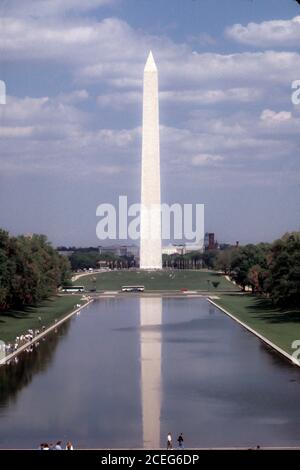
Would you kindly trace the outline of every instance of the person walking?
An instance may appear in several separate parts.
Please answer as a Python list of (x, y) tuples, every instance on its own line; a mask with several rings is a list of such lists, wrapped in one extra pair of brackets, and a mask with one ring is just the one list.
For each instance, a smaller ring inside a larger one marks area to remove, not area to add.
[(171, 433), (168, 433), (167, 438), (167, 448), (168, 450), (173, 448), (172, 443), (172, 438)]
[(62, 441), (58, 441), (55, 446), (54, 449), (57, 450), (62, 450)]
[(184, 448), (184, 444), (183, 433), (179, 433), (181, 434), (179, 435), (177, 440), (178, 444), (179, 449), (180, 448)]
[(73, 450), (73, 446), (71, 442), (69, 441), (68, 441), (66, 446), (66, 450)]

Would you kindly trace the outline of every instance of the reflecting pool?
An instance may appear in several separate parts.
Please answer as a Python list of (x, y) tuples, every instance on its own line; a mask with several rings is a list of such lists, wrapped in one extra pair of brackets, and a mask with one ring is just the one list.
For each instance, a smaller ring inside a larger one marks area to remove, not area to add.
[(49, 336), (32, 353), (24, 353), (17, 363), (0, 368), (0, 448), (37, 448), (40, 442), (72, 441), (77, 448), (138, 448), (165, 447), (167, 433), (172, 432), (174, 442), (179, 433), (183, 432), (186, 447), (263, 446), (295, 446), (300, 444), (300, 408), (298, 404), (300, 393), (300, 371), (268, 348), (256, 338), (202, 298), (174, 297), (124, 297), (108, 298), (95, 301)]

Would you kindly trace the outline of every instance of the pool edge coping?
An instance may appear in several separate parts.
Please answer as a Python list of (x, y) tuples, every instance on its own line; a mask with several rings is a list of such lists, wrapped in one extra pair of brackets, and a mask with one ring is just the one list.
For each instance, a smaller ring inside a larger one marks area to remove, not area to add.
[[(283, 356), (289, 360), (294, 366), (300, 367), (300, 361), (299, 361), (291, 355), (281, 348), (264, 336), (259, 333), (254, 329), (244, 322), (239, 319), (223, 307), (219, 305), (215, 302), (207, 295), (203, 295), (200, 297), (208, 299), (206, 300), (228, 316), (269, 346)], [(45, 330), (30, 341), (24, 344), (14, 352), (8, 355), (4, 358), (0, 360), (0, 367), (4, 365), (9, 361), (18, 355), (36, 342), (49, 334), (53, 330), (94, 301), (94, 298), (90, 299), (78, 308), (75, 309), (55, 323), (51, 325)], [(182, 296), (186, 298), (198, 297), (199, 296), (193, 295), (190, 296), (184, 295)], [(105, 299), (106, 296), (98, 296), (101, 297)]]
[(74, 315), (80, 311), (94, 301), (94, 299), (88, 299), (84, 304), (72, 311), (50, 326), (36, 336), (30, 341), (24, 344), (16, 350), (3, 358), (4, 359), (0, 359), (0, 367), (5, 365), (11, 360), (17, 356), (29, 347), (41, 339), (49, 334), (50, 332), (58, 327)]
[(300, 367), (300, 361), (298, 360), (281, 348), (264, 336), (256, 331), (256, 330), (252, 328), (247, 324), (239, 319), (237, 317), (215, 302), (209, 297), (206, 298), (209, 302), (238, 323), (244, 328), (253, 334), (273, 349), (286, 358), (294, 365), (298, 367)]

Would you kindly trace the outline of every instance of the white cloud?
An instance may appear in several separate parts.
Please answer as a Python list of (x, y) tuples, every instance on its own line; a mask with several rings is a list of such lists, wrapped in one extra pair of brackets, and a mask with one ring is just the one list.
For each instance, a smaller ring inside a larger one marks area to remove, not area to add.
[[(132, 28), (125, 22), (115, 18), (108, 18), (99, 22), (86, 18), (72, 17), (65, 20), (58, 18), (54, 21), (13, 16), (5, 19), (0, 35), (1, 46), (5, 57), (15, 61), (47, 61), (47, 66), (71, 72), (77, 89), (62, 93), (53, 98), (47, 97), (38, 98), (30, 97), (21, 98), (8, 97), (1, 133), (1, 169), (16, 171), (61, 171), (67, 164), (78, 177), (93, 177), (102, 173), (112, 178), (117, 174), (139, 171), (141, 136), (135, 110), (141, 110), (142, 83), (143, 66), (149, 49), (153, 49), (159, 67), (161, 104), (163, 108), (161, 133), (162, 151), (162, 163), (176, 176), (213, 174), (216, 166), (224, 172), (246, 176), (251, 171), (259, 176), (263, 166), (271, 175), (280, 161), (296, 154), (299, 142), (299, 122), (287, 111), (270, 111), (271, 106), (286, 109), (277, 100), (290, 100), (290, 83), (300, 71), (300, 55), (294, 52), (243, 52), (231, 54), (197, 53), (188, 45), (175, 43), (166, 37), (153, 36)], [(82, 106), (87, 100), (92, 101), (93, 93), (98, 94), (96, 101), (100, 107)], [(127, 128), (129, 122), (133, 122), (132, 128)]]
[(277, 20), (265, 21), (261, 23), (254, 23), (252, 22), (245, 26), (240, 24), (236, 24), (226, 30), (227, 36), (243, 44), (257, 46), (265, 48), (276, 46), (284, 47), (285, 46), (299, 46), (300, 36), (300, 16), (297, 16), (289, 20)]
[(37, 124), (41, 130), (45, 126), (45, 130), (49, 129), (57, 129), (57, 133), (61, 134), (65, 128), (65, 130), (83, 125), (87, 118), (87, 115), (74, 106), (63, 101), (65, 97), (64, 95), (62, 99), (45, 97), (38, 98), (26, 97), (21, 99), (11, 96), (7, 96), (7, 104), (3, 112), (4, 119), (1, 120), (7, 125), (23, 126), (34, 125), (36, 129)]
[(95, 139), (100, 142), (104, 145), (114, 146), (118, 148), (127, 148), (129, 149), (132, 144), (133, 146), (135, 138), (140, 134), (140, 130), (138, 129), (128, 129), (130, 130), (122, 129), (118, 130), (112, 129), (102, 129), (98, 131), (94, 135)]
[[(180, 103), (190, 106), (209, 105), (213, 105), (226, 102), (251, 102), (256, 101), (260, 98), (262, 94), (260, 90), (244, 87), (246, 88), (238, 88), (219, 90), (196, 90), (183, 90), (179, 91), (173, 90), (159, 92), (160, 102), (165, 102), (172, 106), (173, 105), (177, 106)], [(128, 90), (121, 92), (115, 91), (111, 93), (106, 93), (98, 96), (97, 101), (98, 105), (106, 108), (121, 109), (130, 105), (138, 107), (141, 102), (142, 94), (142, 88), (137, 91)]]
[(79, 12), (92, 10), (102, 6), (116, 3), (116, 0), (45, 0), (10, 0), (6, 3), (5, 8), (7, 14), (12, 14), (16, 16), (23, 16), (25, 15), (38, 17), (39, 16), (48, 16), (61, 14), (67, 12)]
[(184, 91), (183, 95), (178, 94), (176, 98), (190, 103), (194, 98), (204, 102), (235, 101), (247, 102), (258, 99), (262, 87), (266, 88), (284, 84), (298, 77), (300, 66), (300, 55), (295, 52), (282, 52), (270, 51), (250, 53), (246, 52), (231, 54), (201, 53), (193, 52), (190, 46), (183, 44), (177, 44), (166, 37), (153, 36), (132, 28), (127, 23), (116, 18), (107, 18), (99, 22), (85, 18), (69, 18), (63, 22), (60, 18), (54, 22), (17, 17), (2, 18), (0, 36), (2, 57), (10, 61), (38, 60), (61, 67), (69, 67), (78, 83), (83, 81), (86, 85), (92, 82), (120, 89), (135, 91), (141, 89), (143, 68), (149, 49), (153, 49), (159, 67), (161, 90), (167, 96), (174, 97), (177, 90)]
[(203, 32), (196, 35), (188, 35), (187, 40), (190, 44), (191, 43), (195, 45), (206, 46), (211, 46), (216, 44), (217, 42), (215, 38), (211, 35), (205, 32)]
[(199, 154), (201, 155), (197, 155), (192, 158), (192, 165), (195, 166), (216, 166), (217, 163), (223, 161), (224, 159), (225, 158), (219, 155), (205, 154)]
[[(52, 98), (47, 97), (37, 98), (27, 97), (23, 99), (10, 96), (1, 121), (4, 125), (0, 126), (1, 150), (0, 163), (2, 173), (9, 172), (30, 173), (28, 172), (52, 173), (56, 171), (61, 172), (68, 168), (67, 176), (79, 178), (94, 177), (100, 173), (113, 177), (119, 173), (126, 172), (130, 169), (128, 163), (130, 156), (132, 159), (132, 149), (136, 147), (140, 136), (140, 128), (126, 129), (113, 129), (97, 128), (91, 129), (89, 116), (70, 103), (70, 95), (60, 95)], [(80, 91), (74, 93), (75, 97), (79, 96), (85, 98), (86, 94)], [(71, 102), (73, 103), (74, 97), (71, 93)], [(127, 164), (124, 165), (124, 157)]]
[(141, 101), (142, 91), (138, 92), (134, 91), (128, 91), (124, 92), (119, 92), (107, 93), (97, 96), (97, 102), (99, 106), (104, 107), (116, 109), (121, 109), (125, 106), (134, 104), (137, 105)]
[[(192, 166), (197, 174), (197, 166), (200, 171), (211, 172), (217, 165), (223, 175), (230, 171), (240, 175), (243, 181), (250, 170), (258, 175), (265, 171), (271, 174), (282, 165), (286, 166), (288, 160), (298, 153), (300, 119), (291, 118), (276, 125), (276, 134), (273, 127), (260, 119), (260, 114), (249, 113), (245, 110), (228, 113), (228, 110), (212, 111), (209, 114), (204, 110), (187, 123), (185, 128), (162, 127), (161, 133), (162, 151), (162, 160), (166, 159), (168, 171), (192, 174), (188, 169)], [(284, 113), (283, 117), (288, 118)]]
[(161, 99), (176, 104), (179, 102), (187, 103), (191, 105), (194, 104), (198, 105), (201, 104), (213, 104), (225, 102), (248, 102), (256, 100), (261, 97), (261, 92), (257, 89), (244, 87), (246, 88), (234, 88), (207, 90), (206, 89), (200, 90), (194, 89), (190, 90), (170, 91), (162, 91), (160, 94)]
[(261, 113), (260, 117), (260, 121), (256, 132), (263, 137), (274, 135), (276, 129), (276, 135), (279, 141), (281, 146), (291, 148), (291, 145), (297, 147), (299, 144), (299, 139), (300, 117), (298, 117), (296, 113), (293, 113), (289, 111), (276, 111), (269, 109), (264, 109)]
[[(120, 176), (128, 178), (140, 170), (141, 127), (135, 127), (127, 129), (90, 128), (91, 116), (87, 115), (72, 105), (60, 102), (59, 97), (27, 98), (21, 99), (9, 96), (10, 105), (6, 109), (5, 127), (0, 128), (1, 144), (1, 173), (61, 173), (67, 167), (66, 177), (79, 179), (86, 178), (95, 179), (102, 175), (106, 178), (120, 180)], [(289, 127), (280, 127), (278, 122), (275, 135), (272, 128), (258, 116), (251, 115), (245, 111), (230, 114), (226, 111), (211, 110), (209, 117), (203, 109), (202, 114), (197, 115), (182, 127), (161, 126), (161, 151), (162, 167), (175, 177), (179, 175), (182, 180), (189, 177), (205, 179), (205, 174), (209, 181), (224, 185), (226, 180), (229, 185), (233, 176), (241, 181), (246, 179), (250, 171), (253, 180), (265, 170), (271, 175), (278, 171), (279, 161), (286, 161), (289, 155), (297, 153), (298, 146), (299, 122), (293, 118), (280, 123), (285, 126), (290, 122)], [(287, 119), (286, 114), (266, 110), (261, 114), (266, 118), (278, 120), (278, 115)], [(216, 167), (220, 172), (221, 178), (215, 174)], [(294, 139), (288, 138), (292, 132)], [(97, 122), (96, 115), (92, 121)]]
[(2, 138), (6, 138), (21, 139), (25, 137), (29, 137), (33, 135), (34, 129), (35, 128), (27, 126), (21, 127), (11, 127), (5, 126), (1, 127), (0, 125), (0, 137)]
[(88, 77), (105, 77), (108, 73), (116, 78), (136, 78), (136, 67), (142, 65), (150, 48), (160, 51), (160, 57), (175, 58), (179, 52), (187, 49), (175, 44), (167, 38), (156, 36), (150, 36), (140, 31), (136, 31), (125, 22), (116, 18), (106, 18), (98, 23), (93, 19), (79, 18), (58, 19), (52, 22), (28, 18), (10, 17), (6, 16), (1, 19), (0, 41), (2, 52), (7, 60), (20, 59), (35, 59), (59, 61), (67, 65), (76, 65), (82, 67), (82, 75)]
[(89, 98), (89, 94), (87, 90), (83, 89), (79, 89), (81, 90), (75, 90), (71, 92), (67, 93), (63, 93), (59, 95), (57, 99), (62, 103), (71, 104), (79, 103), (85, 101)]
[(263, 121), (270, 123), (275, 123), (275, 124), (284, 122), (288, 121), (292, 119), (292, 113), (287, 111), (281, 111), (276, 113), (275, 111), (268, 109), (266, 109), (262, 111), (260, 118)]

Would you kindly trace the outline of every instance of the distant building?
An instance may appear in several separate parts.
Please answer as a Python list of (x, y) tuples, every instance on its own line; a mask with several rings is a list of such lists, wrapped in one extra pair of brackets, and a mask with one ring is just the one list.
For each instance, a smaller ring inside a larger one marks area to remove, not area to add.
[(109, 262), (105, 260), (101, 260), (97, 261), (97, 264), (100, 269), (103, 268), (109, 267)]
[(182, 255), (194, 251), (203, 252), (203, 242), (201, 243), (195, 244), (191, 244), (169, 245), (167, 246), (162, 248), (162, 254), (171, 255), (175, 254)]
[(204, 246), (203, 239), (202, 242), (197, 243), (199, 244), (189, 244), (185, 245), (185, 253), (193, 252), (197, 251), (202, 253), (204, 250)]
[(209, 232), (205, 233), (204, 244), (205, 249), (208, 250), (212, 250), (217, 248), (218, 246), (217, 242), (215, 240), (215, 234), (213, 233), (207, 233)]
[(75, 252), (72, 250), (59, 250), (58, 253), (63, 256), (69, 257)]
[(135, 258), (139, 256), (139, 247), (135, 245), (111, 245), (107, 246), (99, 246), (98, 249), (100, 254), (113, 254), (116, 256), (131, 256), (135, 257)]
[(179, 254), (184, 254), (184, 245), (171, 245), (171, 244), (167, 246), (162, 248), (162, 254), (168, 255)]
[(126, 255), (129, 256), (134, 256), (136, 258), (140, 257), (139, 256), (139, 251), (140, 251), (138, 246), (134, 245), (130, 245), (125, 247), (126, 249)]

